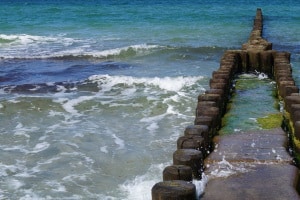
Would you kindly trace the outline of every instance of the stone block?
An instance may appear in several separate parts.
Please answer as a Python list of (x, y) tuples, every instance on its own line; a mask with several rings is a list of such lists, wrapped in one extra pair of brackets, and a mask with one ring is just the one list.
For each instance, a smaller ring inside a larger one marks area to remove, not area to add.
[(192, 169), (193, 174), (193, 178), (197, 179), (201, 179), (203, 168), (203, 157), (202, 152), (197, 150), (191, 149), (178, 149), (180, 150), (176, 150), (173, 154), (173, 164), (176, 165), (186, 165), (191, 167)]
[(172, 166), (167, 166), (163, 171), (163, 181), (179, 180), (188, 181), (192, 181), (192, 171), (191, 167), (184, 165), (170, 165)]
[(300, 119), (296, 119), (298, 120), (294, 122), (294, 132), (295, 130), (294, 135), (297, 140), (300, 140)]
[(209, 149), (209, 145), (210, 145), (209, 141), (205, 140), (204, 137), (197, 135), (190, 135), (188, 136), (182, 136), (178, 138), (177, 143), (177, 149), (194, 149), (202, 152), (203, 156), (206, 157), (207, 152)]
[(166, 181), (157, 183), (153, 186), (151, 191), (152, 193), (152, 200), (189, 200), (196, 199), (196, 188), (194, 184), (193, 183), (180, 180), (174, 180), (172, 181)]
[(290, 109), (292, 104), (300, 104), (300, 96), (298, 95), (292, 95), (290, 96), (286, 96), (284, 99), (284, 106), (286, 110), (286, 111), (290, 113), (291, 109)]

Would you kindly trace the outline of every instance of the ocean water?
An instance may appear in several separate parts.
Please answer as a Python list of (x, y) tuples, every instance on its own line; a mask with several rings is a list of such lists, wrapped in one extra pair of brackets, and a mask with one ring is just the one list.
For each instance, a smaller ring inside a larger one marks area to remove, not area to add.
[[(135, 0), (104, 1), (106, 0), (76, 1), (37, 0), (17, 1), (1, 0), (0, 6), (0, 199), (69, 199), (146, 200), (151, 199), (151, 189), (154, 184), (162, 180), (162, 169), (172, 163), (172, 155), (176, 148), (176, 141), (187, 125), (193, 124), (197, 96), (207, 90), (212, 71), (218, 69), (221, 56), (228, 49), (240, 49), (242, 44), (247, 42), (257, 7), (262, 8), (264, 17), (264, 37), (273, 44), (273, 49), (291, 51), (294, 79), (300, 84), (300, 3), (293, 1), (260, 1), (180, 0), (151, 1)], [(232, 129), (242, 130), (248, 127), (233, 121)], [(268, 82), (252, 95), (262, 95)], [(254, 101), (247, 101), (259, 110), (262, 105)], [(263, 101), (272, 101), (272, 98), (259, 98)]]

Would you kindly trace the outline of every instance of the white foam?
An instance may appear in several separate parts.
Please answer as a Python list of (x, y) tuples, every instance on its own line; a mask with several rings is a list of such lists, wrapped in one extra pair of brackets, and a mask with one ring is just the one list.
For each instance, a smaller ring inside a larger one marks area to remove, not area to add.
[(146, 200), (151, 199), (151, 188), (158, 182), (162, 181), (161, 179), (161, 175), (164, 168), (165, 167), (171, 163), (166, 163), (164, 164), (152, 164), (148, 170), (144, 175), (137, 176), (133, 179), (125, 182), (125, 183), (119, 185), (119, 190), (120, 188), (121, 192), (126, 194), (126, 197), (121, 199), (128, 200)]
[(19, 199), (21, 200), (37, 200), (44, 199), (44, 197), (39, 196), (31, 189), (25, 189), (27, 190), (22, 190), (23, 194), (24, 192), (25, 194), (24, 196)]
[(99, 58), (105, 57), (119, 55), (123, 52), (127, 51), (132, 50), (136, 52), (138, 52), (142, 50), (145, 51), (152, 49), (155, 49), (160, 47), (157, 45), (137, 44), (139, 45), (133, 45), (125, 47), (123, 47), (112, 49), (105, 50), (98, 52), (91, 52), (90, 54), (94, 56), (95, 57), (101, 57)]
[(28, 90), (31, 91), (36, 91), (41, 88), (41, 87), (37, 85), (33, 88)]
[(67, 90), (64, 86), (60, 85), (56, 85), (56, 88), (58, 92), (62, 92), (63, 93)]
[[(61, 35), (62, 36), (44, 36), (34, 35), (22, 34), (10, 35), (0, 34), (0, 39), (7, 40), (10, 45), (23, 45), (36, 44), (55, 43), (53, 42), (62, 44), (65, 46), (69, 46), (73, 44), (74, 42), (78, 41), (80, 41), (73, 38), (68, 38)], [(1, 44), (4, 45), (6, 44)]]
[(169, 104), (166, 112), (168, 114), (175, 115), (179, 115), (180, 114), (179, 111), (175, 110), (174, 106), (170, 105)]
[(28, 128), (23, 126), (23, 124), (19, 122), (15, 128), (14, 133), (14, 135), (19, 136), (23, 136), (27, 138), (30, 138), (30, 135), (26, 133), (30, 132), (29, 133), (39, 130), (41, 128), (35, 127), (30, 127)]
[(92, 99), (96, 97), (93, 96), (81, 96), (75, 99), (71, 99), (66, 101), (62, 106), (66, 111), (74, 115), (80, 115), (76, 109), (74, 107), (79, 104), (85, 101), (91, 100)]
[(141, 119), (140, 122), (143, 122), (150, 123), (148, 122), (152, 123), (156, 121), (159, 121), (164, 118), (167, 114), (168, 113), (165, 113), (163, 114), (150, 117), (146, 117)]
[[(25, 45), (31, 43), (33, 43), (37, 41), (46, 41), (51, 39), (46, 37), (40, 36), (36, 36), (24, 34), (10, 35), (0, 34), (0, 39), (6, 40), (12, 44), (21, 44)], [(52, 39), (53, 41), (53, 38)]]
[(65, 186), (60, 183), (56, 181), (46, 181), (45, 183), (52, 188), (51, 190), (55, 192), (65, 192), (67, 191)]
[(137, 90), (136, 88), (127, 88), (129, 89), (124, 89), (121, 93), (121, 95), (128, 96), (130, 96), (134, 94)]
[(125, 144), (124, 140), (121, 139), (114, 134), (112, 136), (114, 139), (115, 145), (116, 143), (119, 147), (118, 146), (117, 150), (124, 149), (125, 145)]
[(150, 124), (146, 129), (150, 131), (151, 132), (152, 132), (158, 129), (159, 127), (157, 123), (158, 122), (154, 122)]
[(128, 51), (132, 51), (136, 53), (138, 55), (144, 55), (149, 53), (151, 49), (156, 49), (161, 47), (157, 45), (151, 45), (143, 44), (133, 45), (122, 47), (97, 51), (91, 49), (89, 45), (83, 44), (79, 44), (81, 45), (75, 48), (53, 53), (54, 54), (47, 56), (43, 56), (46, 57), (53, 57), (74, 56), (89, 56), (97, 58), (107, 58), (111, 56), (117, 56), (127, 52)]
[[(61, 116), (65, 116), (65, 114), (61, 112), (53, 111), (55, 110), (50, 110), (48, 116), (50, 117)], [(55, 126), (55, 125), (54, 124), (54, 126)]]
[(210, 176), (217, 177), (227, 177), (231, 175), (235, 174), (239, 172), (240, 173), (244, 173), (249, 171), (249, 169), (245, 168), (245, 164), (244, 163), (240, 163), (236, 166), (228, 162), (225, 158), (225, 156), (224, 155), (222, 161), (218, 162), (218, 167), (213, 170), (210, 174)]
[(264, 74), (266, 73), (259, 72), (255, 70), (255, 73), (253, 74), (250, 73), (246, 74), (247, 73), (240, 75), (240, 77), (245, 78), (258, 78), (260, 80), (267, 79), (269, 78), (268, 75)]
[(194, 178), (193, 183), (196, 187), (196, 196), (198, 200), (199, 198), (204, 192), (204, 188), (205, 190), (206, 185), (208, 182), (209, 178), (206, 174), (202, 173), (202, 179), (200, 180), (195, 180)]
[[(258, 77), (254, 74), (246, 73), (242, 74), (241, 73), (240, 77), (249, 78), (253, 78)], [(259, 73), (257, 72), (256, 72), (257, 74)]]
[(251, 120), (255, 122), (257, 122), (257, 118), (248, 118)]
[(4, 43), (0, 43), (0, 53), (2, 58), (47, 58), (55, 56), (55, 54), (60, 54), (57, 47), (66, 48), (72, 49), (74, 47), (72, 46), (75, 42), (77, 45), (81, 45), (85, 42), (83, 41), (72, 38), (68, 38), (63, 35), (49, 36), (30, 35), (26, 34), (22, 34), (10, 35), (0, 34), (0, 39), (8, 41)]
[(4, 193), (3, 189), (2, 191), (0, 187), (0, 199), (5, 199)]
[(258, 75), (258, 79), (263, 80), (264, 79), (268, 79), (268, 76), (267, 75), (263, 73), (259, 73)]
[(6, 181), (8, 182), (7, 183), (8, 187), (12, 190), (17, 190), (23, 186), (25, 184), (20, 181), (15, 179), (10, 179)]
[[(162, 48), (158, 45), (140, 44), (132, 45), (128, 46), (109, 49), (95, 50), (92, 46), (96, 41), (91, 39), (87, 39), (83, 40), (74, 38), (69, 38), (62, 34), (58, 35), (48, 36), (21, 34), (10, 35), (0, 34), (0, 39), (7, 41), (4, 43), (0, 43), (1, 51), (1, 58), (49, 58), (53, 57), (76, 56), (90, 56), (98, 58), (106, 58), (109, 56), (115, 56), (119, 55), (128, 51), (131, 53), (132, 51), (139, 55), (145, 55), (149, 53), (153, 49)], [(65, 49), (60, 51), (57, 49)]]
[[(180, 96), (178, 95), (174, 95), (170, 97), (171, 100), (175, 102), (180, 102)], [(178, 93), (179, 95), (179, 92)], [(181, 92), (181, 94), (182, 94), (182, 93)]]
[[(76, 132), (74, 136), (73, 135), (74, 139), (76, 137), (80, 137), (80, 138), (84, 137), (84, 134), (81, 132)], [(79, 119), (78, 122), (80, 122)]]
[(100, 151), (107, 154), (108, 153), (107, 146), (102, 146), (104, 147), (100, 147)]
[(55, 157), (50, 159), (49, 159), (43, 162), (40, 161), (36, 164), (41, 165), (47, 165), (52, 163), (57, 160), (61, 159), (61, 157)]
[(6, 147), (2, 147), (2, 150), (7, 151), (18, 151), (22, 152), (27, 153), (27, 151), (23, 149), (26, 148), (22, 145), (14, 145), (16, 146), (11, 147), (13, 146)]
[(8, 102), (12, 103), (16, 103), (14, 104), (19, 103), (22, 101), (20, 101), (15, 99), (12, 99), (8, 100)]
[(49, 149), (50, 144), (47, 142), (44, 142), (36, 144), (34, 148), (28, 153), (36, 153), (46, 150), (48, 147)]
[(9, 173), (15, 173), (20, 169), (15, 165), (6, 165), (1, 162), (0, 163), (0, 177), (4, 177), (9, 175)]
[(76, 181), (74, 180), (86, 181), (87, 179), (86, 175), (82, 174), (78, 175), (70, 175), (63, 178), (62, 179), (62, 180), (72, 182)]
[(157, 87), (163, 90), (169, 91), (173, 91), (177, 92), (181, 90), (185, 87), (188, 87), (194, 85), (195, 83), (203, 78), (202, 76), (184, 77), (183, 76), (177, 77), (152, 77), (154, 78), (144, 77), (140, 78), (129, 76), (120, 76), (98, 75), (93, 75), (88, 78), (88, 79), (93, 82), (98, 83), (102, 90), (107, 91), (111, 90), (112, 87), (118, 85), (118, 84), (122, 84), (126, 86), (131, 86), (139, 84), (143, 84), (147, 86), (152, 86)]

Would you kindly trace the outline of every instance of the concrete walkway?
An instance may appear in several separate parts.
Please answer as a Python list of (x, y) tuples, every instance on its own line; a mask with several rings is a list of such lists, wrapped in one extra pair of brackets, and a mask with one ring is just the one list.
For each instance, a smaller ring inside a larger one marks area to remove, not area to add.
[(286, 150), (287, 142), (287, 134), (280, 128), (275, 129), (237, 133), (232, 135), (218, 136), (214, 137), (215, 149), (205, 160), (205, 173), (210, 177), (201, 200), (216, 200), (220, 199), (225, 200), (265, 200), (289, 200), (300, 199), (295, 186), (298, 175), (298, 169), (292, 165), (292, 159)]

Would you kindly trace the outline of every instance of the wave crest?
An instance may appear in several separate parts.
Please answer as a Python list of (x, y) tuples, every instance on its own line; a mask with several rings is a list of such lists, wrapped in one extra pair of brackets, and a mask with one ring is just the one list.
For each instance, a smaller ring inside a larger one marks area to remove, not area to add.
[(152, 86), (157, 87), (163, 90), (171, 91), (175, 91), (177, 92), (181, 90), (185, 87), (188, 87), (193, 85), (204, 77), (200, 76), (193, 76), (185, 77), (181, 76), (177, 77), (161, 77), (163, 78), (157, 77), (150, 78), (148, 77), (143, 77), (139, 78), (130, 76), (119, 76), (99, 75), (93, 75), (88, 78), (88, 80), (94, 83), (96, 83), (103, 89), (107, 90), (117, 85), (124, 85), (129, 86), (142, 84), (146, 86)]
[(0, 48), (1, 59), (60, 59), (93, 58), (100, 59), (121, 58), (125, 58), (135, 56), (146, 55), (158, 49), (164, 48), (158, 45), (146, 44), (137, 44), (120, 47), (117, 47), (109, 49), (99, 49), (99, 47), (107, 38), (101, 38), (96, 40), (88, 39), (78, 39), (65, 37), (64, 35), (53, 36), (39, 36), (23, 34), (11, 35), (0, 34)]

